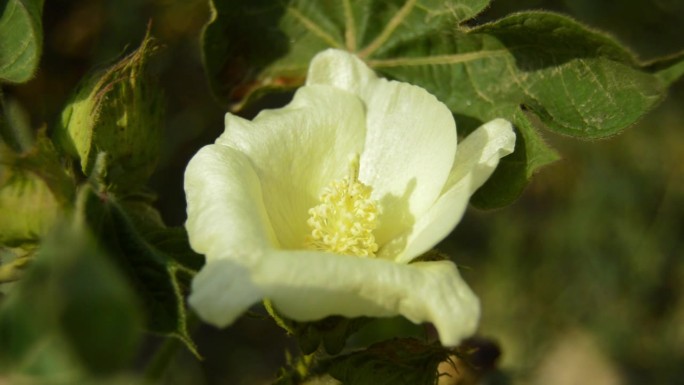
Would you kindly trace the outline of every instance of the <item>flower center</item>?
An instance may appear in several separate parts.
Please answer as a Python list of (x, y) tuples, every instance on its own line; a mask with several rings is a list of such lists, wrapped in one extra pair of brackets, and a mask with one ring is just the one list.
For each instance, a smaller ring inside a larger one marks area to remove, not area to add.
[(356, 256), (373, 257), (378, 249), (373, 232), (377, 225), (378, 208), (375, 201), (371, 199), (372, 188), (358, 181), (359, 163), (359, 154), (354, 154), (350, 160), (350, 173), (346, 177), (334, 181), (325, 188), (319, 199), (321, 203), (308, 210), (309, 216), (307, 223), (312, 230), (306, 241), (308, 246), (313, 249), (323, 251)]

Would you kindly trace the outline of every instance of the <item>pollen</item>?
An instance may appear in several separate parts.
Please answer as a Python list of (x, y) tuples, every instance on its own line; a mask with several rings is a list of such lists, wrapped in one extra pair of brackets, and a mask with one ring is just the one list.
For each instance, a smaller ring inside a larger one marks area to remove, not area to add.
[(359, 154), (354, 154), (350, 159), (350, 170), (348, 175), (340, 179), (332, 181), (323, 191), (320, 197), (320, 204), (308, 210), (309, 216), (307, 222), (312, 232), (307, 238), (306, 243), (311, 249), (341, 254), (363, 257), (374, 257), (378, 247), (373, 232), (377, 226), (378, 208), (375, 201), (371, 198), (372, 188), (364, 184), (358, 180), (359, 164)]

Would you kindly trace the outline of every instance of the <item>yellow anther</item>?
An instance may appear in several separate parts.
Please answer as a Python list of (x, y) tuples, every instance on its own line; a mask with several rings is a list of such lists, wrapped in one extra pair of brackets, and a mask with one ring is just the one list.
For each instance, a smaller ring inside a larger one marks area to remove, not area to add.
[(307, 244), (312, 249), (348, 255), (373, 257), (378, 249), (373, 232), (377, 226), (378, 209), (375, 201), (371, 199), (372, 188), (358, 181), (359, 165), (359, 157), (356, 153), (350, 159), (349, 172), (348, 176), (332, 182), (324, 190), (320, 198), (320, 204), (310, 209), (307, 223), (311, 229), (311, 233), (307, 238)]

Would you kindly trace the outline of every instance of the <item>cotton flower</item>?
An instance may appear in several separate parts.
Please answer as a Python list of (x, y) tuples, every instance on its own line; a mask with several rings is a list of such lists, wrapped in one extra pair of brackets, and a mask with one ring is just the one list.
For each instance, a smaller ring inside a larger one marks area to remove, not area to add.
[(193, 249), (206, 256), (206, 264), (194, 279), (189, 302), (203, 320), (220, 327), (229, 325), (250, 306), (267, 297), (280, 313), (294, 320), (309, 321), (332, 315), (377, 317), (401, 315), (416, 323), (433, 322), (444, 345), (454, 345), (476, 330), (480, 304), (451, 261), (411, 262), (447, 236), (461, 219), (470, 196), (491, 175), (500, 158), (513, 151), (515, 137), (509, 122), (498, 118), (477, 129), (457, 146), (455, 120), (448, 108), (421, 87), (380, 78), (358, 58), (340, 50), (326, 50), (312, 60), (305, 85), (298, 90), (290, 104), (280, 109), (263, 111), (251, 121), (227, 113), (224, 132), (214, 143), (201, 149), (189, 163), (184, 178), (189, 213), (186, 225)]

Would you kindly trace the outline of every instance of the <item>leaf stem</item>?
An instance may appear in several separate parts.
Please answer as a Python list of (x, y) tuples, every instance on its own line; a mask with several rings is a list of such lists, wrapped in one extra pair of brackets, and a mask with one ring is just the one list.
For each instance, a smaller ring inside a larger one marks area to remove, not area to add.
[(280, 316), (273, 306), (269, 299), (263, 298), (263, 304), (268, 313), (273, 319), (277, 325), (284, 329), (287, 333), (291, 335), (295, 335), (295, 332), (291, 325), (289, 325), (287, 321)]
[(298, 10), (293, 7), (288, 7), (288, 12), (294, 16), (307, 30), (334, 48), (343, 48), (338, 41), (312, 20), (308, 18)]
[(362, 58), (366, 58), (373, 54), (377, 50), (389, 39), (396, 29), (412, 11), (417, 1), (418, 0), (407, 0), (394, 16), (389, 20), (384, 29), (371, 43), (359, 52), (358, 56)]
[[(186, 340), (187, 336), (179, 335), (167, 335), (164, 341), (156, 351), (146, 367), (144, 374), (144, 384), (160, 384), (169, 366), (178, 353), (181, 346), (185, 346), (198, 360), (202, 360), (194, 345), (191, 341)], [(192, 330), (199, 326), (200, 322), (194, 312), (189, 312), (186, 319), (187, 327)]]
[(173, 359), (177, 355), (178, 351), (181, 346), (181, 340), (172, 336), (167, 336), (150, 361), (144, 373), (144, 382), (147, 384), (159, 384), (167, 370)]
[(357, 48), (356, 41), (356, 36), (355, 23), (354, 16), (350, 0), (343, 0), (344, 11), (345, 19), (345, 37), (346, 47), (348, 51), (352, 52), (356, 52)]

